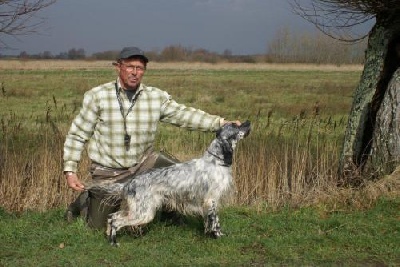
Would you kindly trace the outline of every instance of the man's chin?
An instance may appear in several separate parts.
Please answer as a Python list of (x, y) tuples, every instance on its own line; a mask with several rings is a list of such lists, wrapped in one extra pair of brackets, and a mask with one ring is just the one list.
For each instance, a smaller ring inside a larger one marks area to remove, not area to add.
[(140, 83), (129, 83), (128, 85), (129, 89), (131, 89), (135, 90), (139, 87)]

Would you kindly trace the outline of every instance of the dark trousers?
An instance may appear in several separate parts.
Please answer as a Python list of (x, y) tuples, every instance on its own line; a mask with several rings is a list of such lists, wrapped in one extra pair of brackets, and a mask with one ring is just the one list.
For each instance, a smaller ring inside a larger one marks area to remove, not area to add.
[[(69, 205), (67, 212), (71, 212), (75, 216), (81, 215), (87, 222), (89, 226), (96, 229), (100, 229), (106, 226), (108, 215), (119, 210), (120, 206), (120, 200), (110, 201), (105, 199), (106, 197), (102, 195), (85, 191), (79, 195), (79, 196), (74, 202)], [(134, 176), (151, 169), (165, 167), (172, 165), (180, 161), (165, 152), (158, 152), (150, 151), (146, 153), (143, 161), (132, 168), (126, 169), (116, 169), (104, 167), (95, 163), (92, 164), (90, 171), (92, 179), (109, 179), (111, 178), (117, 182), (123, 182), (130, 179), (134, 179)]]

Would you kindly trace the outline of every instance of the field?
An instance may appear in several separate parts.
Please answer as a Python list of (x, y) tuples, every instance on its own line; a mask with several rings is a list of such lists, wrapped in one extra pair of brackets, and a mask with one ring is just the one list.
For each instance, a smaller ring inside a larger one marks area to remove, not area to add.
[[(201, 237), (201, 226), (192, 221), (182, 229), (159, 223), (151, 225), (149, 234), (134, 240), (127, 234), (120, 240), (127, 243), (121, 255), (126, 258), (119, 263), (128, 265), (132, 257), (140, 259), (139, 265), (147, 265), (145, 256), (128, 256), (129, 246), (132, 250), (144, 243), (142, 248), (153, 261), (147, 261), (148, 265), (160, 265), (153, 257), (165, 258), (166, 265), (211, 265), (215, 263), (234, 265), (278, 265), (282, 264), (329, 265), (392, 265), (399, 264), (399, 251), (395, 244), (399, 242), (399, 196), (400, 180), (398, 175), (387, 176), (377, 182), (365, 181), (361, 188), (338, 187), (341, 178), (337, 176), (338, 159), (354, 91), (360, 78), (362, 66), (275, 65), (265, 64), (156, 64), (149, 65), (144, 83), (166, 90), (179, 102), (231, 119), (249, 120), (253, 122), (252, 134), (238, 146), (234, 161), (234, 173), (237, 192), (223, 213), (232, 232), (226, 239), (214, 243)], [(94, 86), (116, 79), (110, 62), (36, 61), (0, 61), (0, 118), (1, 122), (0, 139), (0, 199), (3, 245), (23, 247), (19, 250), (2, 249), (0, 265), (11, 266), (17, 264), (40, 265), (39, 255), (56, 257), (58, 264), (51, 260), (44, 261), (43, 266), (66, 265), (97, 265), (114, 266), (115, 256), (105, 251), (106, 245), (97, 245), (105, 241), (100, 233), (87, 230), (80, 220), (70, 226), (62, 221), (62, 211), (77, 194), (68, 189), (62, 176), (62, 148), (66, 132), (80, 105), (84, 92)], [(165, 125), (159, 128), (156, 145), (183, 160), (200, 156), (213, 137), (212, 133), (191, 132)], [(79, 172), (83, 180), (87, 178), (88, 158), (84, 156)], [(87, 249), (98, 249), (92, 261), (80, 251), (80, 245)], [(32, 244), (49, 252), (42, 255), (23, 241), (35, 239)], [(182, 244), (192, 252), (182, 255)], [(190, 253), (202, 260), (191, 262)], [(13, 258), (26, 256), (28, 261), (18, 261)], [(52, 244), (45, 244), (41, 237), (46, 236), (45, 240), (52, 240)], [(79, 259), (67, 259), (77, 254)], [(204, 258), (204, 254), (210, 254), (210, 259)], [(170, 236), (172, 245), (167, 249)], [(47, 230), (41, 228), (43, 221)]]

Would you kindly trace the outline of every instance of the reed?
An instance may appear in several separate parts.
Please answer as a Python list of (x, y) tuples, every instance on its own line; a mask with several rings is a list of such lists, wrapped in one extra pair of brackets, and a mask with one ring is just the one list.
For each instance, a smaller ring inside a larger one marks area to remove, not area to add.
[[(274, 209), (287, 205), (295, 206), (319, 203), (341, 203), (353, 196), (357, 189), (341, 189), (337, 187), (337, 157), (341, 143), (339, 137), (343, 127), (334, 126), (341, 123), (331, 120), (327, 123), (317, 117), (313, 117), (290, 122), (286, 121), (273, 125), (254, 121), (251, 135), (238, 146), (234, 164), (234, 174), (237, 192), (232, 205), (258, 205), (262, 207)], [(62, 150), (66, 129), (59, 128), (51, 118), (28, 129), (20, 124), (3, 124), (3, 141), (1, 147), (2, 154), (0, 190), (1, 196), (0, 206), (12, 211), (37, 210), (42, 211), (56, 207), (65, 206), (76, 197), (76, 193), (68, 189), (62, 175)], [(158, 148), (168, 151), (183, 160), (199, 156), (212, 138), (212, 134), (189, 132), (170, 127), (160, 131), (157, 141)], [(88, 158), (84, 154), (79, 173), (82, 179), (88, 179)], [(370, 200), (376, 198), (376, 194), (370, 194)], [(380, 190), (379, 195), (389, 192)], [(398, 191), (399, 184), (394, 184)], [(336, 138), (332, 136), (336, 130)], [(180, 140), (175, 140), (178, 134)]]

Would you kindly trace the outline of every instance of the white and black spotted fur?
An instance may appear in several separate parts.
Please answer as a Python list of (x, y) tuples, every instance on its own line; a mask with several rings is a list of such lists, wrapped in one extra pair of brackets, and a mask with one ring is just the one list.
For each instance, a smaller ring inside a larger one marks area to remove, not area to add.
[(125, 226), (138, 226), (146, 224), (153, 220), (157, 211), (162, 207), (167, 207), (183, 214), (200, 215), (204, 218), (205, 233), (217, 238), (222, 236), (217, 210), (221, 196), (231, 189), (233, 183), (232, 174), (232, 166), (233, 151), (238, 141), (248, 135), (250, 131), (250, 122), (246, 121), (239, 126), (235, 124), (226, 124), (216, 133), (216, 137), (201, 158), (175, 164), (171, 166), (150, 171), (136, 176), (124, 183), (103, 183), (86, 185), (87, 190), (101, 190), (110, 194), (119, 195), (125, 202), (120, 211), (110, 214), (107, 225), (107, 235), (112, 245), (118, 245), (116, 238), (116, 231)]

